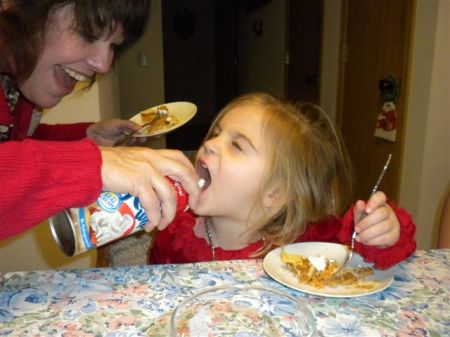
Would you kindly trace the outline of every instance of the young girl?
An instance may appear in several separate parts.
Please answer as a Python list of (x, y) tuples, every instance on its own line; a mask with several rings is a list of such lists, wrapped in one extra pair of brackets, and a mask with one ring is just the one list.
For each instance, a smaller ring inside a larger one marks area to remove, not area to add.
[[(196, 164), (198, 175), (206, 181), (197, 203), (191, 206), (193, 213), (188, 212), (181, 215), (156, 237), (150, 259), (150, 263), (183, 263), (214, 260), (246, 259), (262, 257), (273, 248), (294, 242), (317, 241), (335, 242), (348, 244), (354, 227), (358, 234), (355, 249), (369, 262), (374, 262), (377, 268), (387, 268), (405, 259), (413, 253), (416, 247), (414, 239), (415, 227), (410, 217), (405, 211), (387, 203), (385, 193), (377, 192), (366, 203), (360, 200), (341, 219), (337, 215), (342, 213), (348, 205), (351, 188), (350, 163), (342, 143), (331, 122), (323, 111), (313, 104), (305, 103), (294, 106), (280, 101), (267, 94), (256, 94), (243, 95), (230, 103), (219, 113), (197, 155)], [(369, 214), (358, 222), (364, 211)]]

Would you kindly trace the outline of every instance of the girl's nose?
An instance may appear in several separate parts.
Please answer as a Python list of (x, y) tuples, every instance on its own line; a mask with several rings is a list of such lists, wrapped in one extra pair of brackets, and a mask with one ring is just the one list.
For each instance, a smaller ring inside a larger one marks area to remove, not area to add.
[(109, 44), (103, 44), (96, 48), (92, 55), (87, 58), (87, 62), (89, 65), (96, 73), (105, 74), (108, 72), (111, 66), (114, 54), (114, 51), (111, 49)]
[(214, 141), (214, 138), (207, 140), (203, 145), (205, 152), (205, 153), (210, 154), (216, 153), (217, 151), (217, 147)]

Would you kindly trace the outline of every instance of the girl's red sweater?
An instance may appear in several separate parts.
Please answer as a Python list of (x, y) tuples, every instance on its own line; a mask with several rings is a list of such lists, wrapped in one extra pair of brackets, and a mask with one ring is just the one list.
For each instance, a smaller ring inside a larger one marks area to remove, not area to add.
[[(171, 224), (157, 235), (150, 254), (150, 264), (167, 264), (188, 263), (209, 261), (213, 259), (212, 249), (208, 242), (194, 234), (194, 229), (197, 219), (194, 214), (189, 211), (178, 215)], [(415, 226), (410, 215), (403, 209), (391, 204), (399, 220), (401, 233), (400, 238), (395, 245), (385, 249), (372, 246), (368, 246), (355, 242), (355, 249), (367, 262), (372, 263), (379, 269), (386, 269), (404, 260), (413, 254), (416, 248), (415, 235)], [(329, 217), (318, 223), (309, 224), (303, 234), (294, 240), (294, 242), (312, 242), (316, 241), (349, 244), (354, 224), (352, 207), (342, 218), (336, 217)], [(238, 250), (225, 250), (219, 247), (215, 248), (214, 257), (218, 260), (250, 259), (255, 252), (262, 247), (262, 242), (260, 241)]]

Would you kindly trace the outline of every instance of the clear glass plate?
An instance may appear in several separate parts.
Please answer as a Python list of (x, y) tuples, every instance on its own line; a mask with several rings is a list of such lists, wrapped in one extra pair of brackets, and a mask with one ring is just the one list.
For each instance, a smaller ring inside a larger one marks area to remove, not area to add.
[(229, 286), (213, 287), (200, 292), (188, 298), (178, 305), (171, 316), (170, 337), (209, 337), (213, 336), (230, 337), (238, 336), (253, 337), (285, 337), (312, 336), (315, 331), (315, 319), (309, 308), (297, 299), (283, 292), (265, 287), (233, 285)]

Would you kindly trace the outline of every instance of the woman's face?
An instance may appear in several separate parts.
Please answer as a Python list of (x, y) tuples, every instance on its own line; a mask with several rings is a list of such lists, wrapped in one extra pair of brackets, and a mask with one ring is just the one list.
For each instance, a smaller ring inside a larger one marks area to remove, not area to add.
[(124, 39), (121, 26), (119, 24), (111, 34), (102, 36), (96, 40), (89, 42), (73, 29), (73, 20), (72, 7), (68, 5), (57, 11), (50, 17), (46, 33), (43, 51), (38, 60), (35, 68), (28, 78), (18, 84), (19, 89), (26, 98), (38, 106), (44, 108), (50, 108), (54, 106), (65, 96), (71, 93), (78, 81), (84, 81), (99, 73), (103, 74), (109, 71), (113, 59), (115, 46), (120, 45)]
[(209, 140), (204, 143), (198, 152), (197, 161), (197, 170), (200, 177), (205, 177), (207, 181), (207, 187), (201, 193), (198, 204), (193, 209), (197, 214), (207, 216), (215, 216), (232, 217), (236, 220), (245, 221), (251, 220), (249, 211), (253, 210), (252, 217), (259, 217), (261, 209), (254, 209), (255, 204), (259, 204), (259, 190), (265, 162), (266, 144), (262, 132), (262, 128), (265, 113), (261, 107), (253, 104), (234, 108), (226, 113), (223, 118), (214, 129)]

